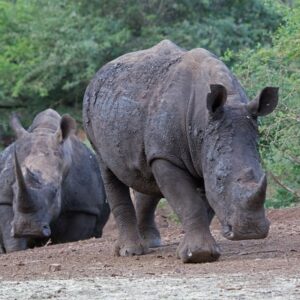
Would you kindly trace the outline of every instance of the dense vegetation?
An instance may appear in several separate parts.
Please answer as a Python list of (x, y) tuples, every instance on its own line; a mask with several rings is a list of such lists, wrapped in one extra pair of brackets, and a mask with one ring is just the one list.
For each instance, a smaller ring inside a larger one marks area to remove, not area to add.
[(78, 0), (0, 0), (0, 136), (3, 142), (10, 133), (8, 125), (8, 117), (12, 110), (18, 110), (27, 125), (34, 114), (47, 107), (53, 107), (61, 112), (70, 111), (80, 122), (82, 97), (87, 84), (95, 72), (106, 62), (126, 52), (148, 47), (167, 37), (184, 48), (204, 47), (221, 56), (235, 71), (251, 97), (265, 85), (278, 85), (280, 89), (281, 106), (274, 115), (262, 121), (262, 136), (261, 145), (263, 161), (273, 180), (269, 195), (271, 205), (279, 206), (286, 205), (299, 200), (300, 170), (300, 147), (299, 143), (300, 111), (299, 65), (300, 47), (300, 1), (259, 0), (176, 0), (126, 0)]
[(252, 97), (262, 86), (271, 85), (280, 86), (280, 104), (278, 108), (272, 116), (266, 119), (261, 119), (261, 151), (265, 167), (269, 172), (269, 179), (272, 180), (273, 188), (268, 190), (270, 199), (269, 204), (276, 207), (285, 206), (300, 200), (300, 1), (296, 1), (295, 9), (289, 12), (285, 19), (285, 24), (274, 34), (272, 46), (262, 47), (255, 49), (250, 49), (240, 52), (235, 59), (241, 63), (235, 63), (234, 70), (242, 81), (247, 89), (247, 90)]

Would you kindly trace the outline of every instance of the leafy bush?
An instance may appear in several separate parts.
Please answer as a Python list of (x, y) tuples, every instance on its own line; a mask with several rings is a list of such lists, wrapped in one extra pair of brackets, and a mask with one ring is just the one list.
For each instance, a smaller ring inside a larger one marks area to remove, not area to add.
[(91, 16), (81, 13), (79, 5), (74, 1), (30, 1), (20, 0), (15, 2), (9, 1), (0, 1), (0, 33), (1, 37), (0, 44), (0, 104), (20, 108), (31, 117), (36, 112), (47, 107), (60, 108), (68, 105), (80, 115), (82, 96), (88, 81), (100, 66), (120, 53), (113, 50), (121, 46), (126, 41), (129, 34), (119, 21), (108, 18)]
[(256, 0), (247, 1), (233, 0), (226, 1), (220, 0), (211, 1), (205, 0), (164, 0), (143, 0), (139, 1), (127, 0), (83, 0), (79, 1), (65, 0), (16, 0), (0, 0), (0, 105), (1, 113), (0, 130), (7, 132), (7, 115), (11, 109), (19, 109), (27, 125), (34, 114), (48, 106), (63, 111), (72, 111), (80, 121), (83, 93), (89, 81), (97, 70), (108, 61), (126, 52), (148, 47), (166, 37), (184, 47), (190, 48), (202, 46), (220, 55), (228, 48), (236, 51), (243, 47), (251, 47), (257, 43), (270, 41), (269, 32), (278, 27), (283, 15), (277, 2)]
[[(86, 86), (97, 70), (108, 61), (124, 53), (148, 47), (165, 38), (169, 38), (179, 45), (188, 49), (196, 47), (205, 47), (218, 55), (222, 55), (229, 65), (234, 63), (234, 70), (241, 79), (252, 97), (265, 85), (276, 85), (280, 87), (280, 106), (274, 115), (262, 120), (262, 132), (261, 149), (264, 166), (273, 174), (274, 181), (269, 190), (270, 205), (276, 206), (296, 201), (299, 194), (299, 131), (299, 109), (300, 89), (299, 66), (300, 60), (299, 37), (300, 29), (299, 0), (295, 0), (295, 6), (293, 10), (281, 3), (285, 1), (259, 0), (244, 1), (238, 0), (163, 0), (104, 0), (100, 1), (90, 0), (73, 1), (69, 0), (0, 0), (0, 140), (9, 139), (8, 116), (12, 110), (20, 111), (26, 127), (37, 112), (50, 106), (62, 113), (71, 112), (80, 122), (82, 97)], [(281, 24), (287, 24), (282, 26), (273, 38), (272, 33)]]

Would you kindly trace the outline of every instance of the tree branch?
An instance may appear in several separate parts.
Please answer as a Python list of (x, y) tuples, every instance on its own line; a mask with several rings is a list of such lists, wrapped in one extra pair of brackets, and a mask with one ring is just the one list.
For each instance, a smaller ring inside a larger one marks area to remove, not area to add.
[(287, 155), (287, 158), (292, 162), (298, 165), (300, 165), (300, 159), (297, 157), (291, 155)]
[(14, 104), (0, 104), (0, 109), (9, 109), (19, 108), (23, 108), (27, 107), (23, 104), (18, 103)]
[(284, 189), (292, 194), (297, 198), (300, 199), (300, 190), (299, 192), (295, 190), (292, 189), (283, 183), (282, 183), (280, 179), (271, 172), (268, 172), (271, 176), (274, 181), (280, 186)]

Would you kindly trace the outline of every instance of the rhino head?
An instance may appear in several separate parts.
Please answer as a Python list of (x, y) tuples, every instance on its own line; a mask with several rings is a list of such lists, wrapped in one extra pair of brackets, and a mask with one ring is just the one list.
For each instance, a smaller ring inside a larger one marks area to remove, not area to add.
[(71, 161), (71, 146), (69, 138), (75, 127), (75, 121), (67, 115), (61, 118), (57, 132), (30, 132), (26, 131), (16, 119), (11, 123), (17, 136), (14, 153), (15, 178), (16, 178), (13, 188), (13, 203), (14, 217), (12, 223), (12, 231), (11, 233), (13, 237), (23, 237), (46, 238), (50, 237), (51, 233), (50, 224), (59, 215), (61, 208), (62, 183), (68, 171)]
[[(258, 148), (258, 130), (257, 117), (264, 116), (272, 112), (278, 104), (278, 88), (266, 87), (261, 92), (254, 100), (248, 103), (244, 98), (240, 101), (227, 101), (227, 89), (221, 85), (211, 85), (211, 91), (207, 97), (207, 103), (208, 117), (201, 157), (207, 198), (211, 206), (222, 224), (224, 237), (232, 240), (264, 238), (268, 235), (269, 223), (265, 215), (264, 206), (267, 184), (266, 176), (261, 166)], [(230, 95), (229, 97), (240, 97), (240, 95)]]

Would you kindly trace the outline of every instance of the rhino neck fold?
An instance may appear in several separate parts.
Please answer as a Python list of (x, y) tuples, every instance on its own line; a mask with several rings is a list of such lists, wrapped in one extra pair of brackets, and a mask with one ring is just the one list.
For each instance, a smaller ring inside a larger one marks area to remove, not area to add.
[(201, 154), (202, 145), (205, 132), (205, 124), (207, 117), (207, 113), (204, 104), (203, 98), (206, 93), (206, 89), (204, 88), (200, 90), (196, 87), (192, 86), (190, 97), (187, 108), (186, 117), (186, 133), (191, 160), (193, 165), (194, 173), (199, 177), (203, 177), (202, 163)]

